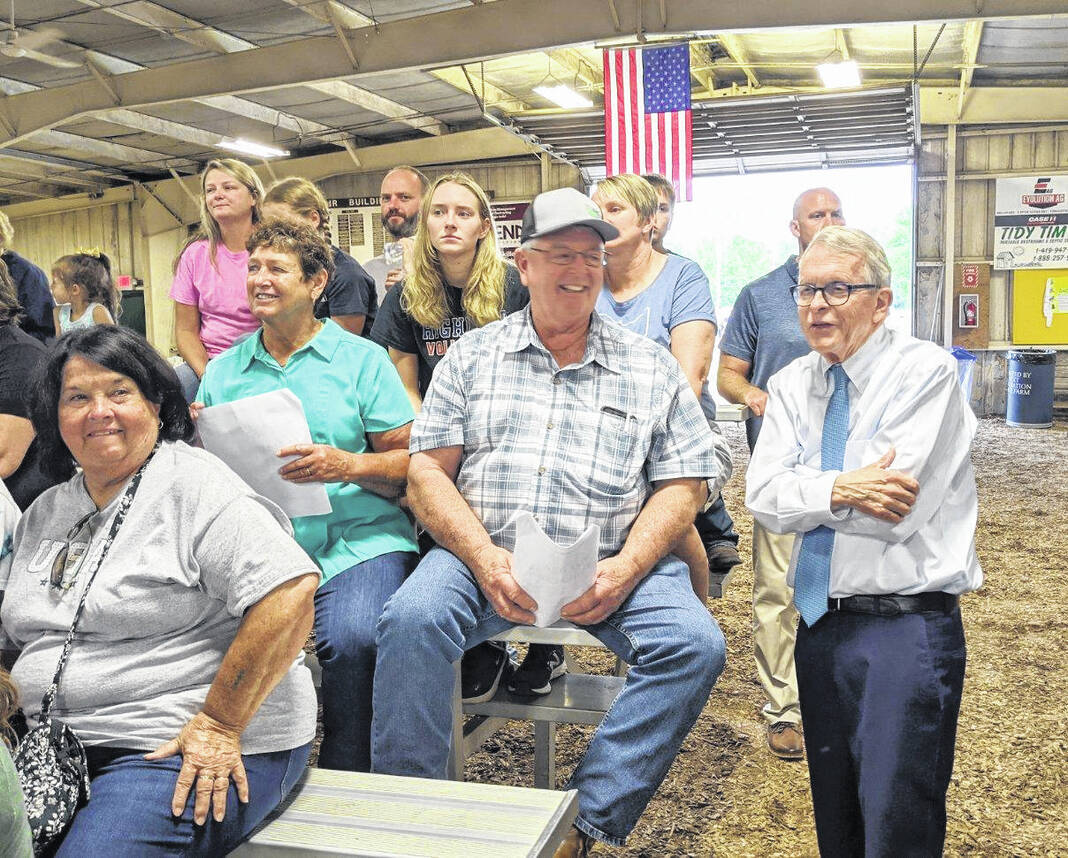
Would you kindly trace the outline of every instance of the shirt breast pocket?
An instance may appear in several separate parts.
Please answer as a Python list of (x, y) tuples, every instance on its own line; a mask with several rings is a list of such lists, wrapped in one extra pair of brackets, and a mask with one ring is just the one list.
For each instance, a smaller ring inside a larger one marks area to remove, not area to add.
[(640, 419), (625, 407), (614, 405), (602, 405), (597, 411), (593, 439), (594, 450), (588, 481), (590, 488), (595, 492), (610, 495), (624, 495), (632, 491), (644, 465), (644, 456), (639, 455), (639, 445), (643, 427)]

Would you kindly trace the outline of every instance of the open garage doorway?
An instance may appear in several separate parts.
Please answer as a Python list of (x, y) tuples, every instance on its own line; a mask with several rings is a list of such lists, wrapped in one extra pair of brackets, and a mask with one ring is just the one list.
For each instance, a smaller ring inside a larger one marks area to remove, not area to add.
[(694, 178), (694, 201), (677, 205), (672, 226), (665, 243), (671, 251), (696, 260), (708, 276), (722, 333), (738, 293), (745, 284), (773, 269), (797, 251), (797, 242), (788, 229), (793, 203), (800, 192), (813, 187), (830, 187), (840, 196), (847, 224), (867, 231), (886, 249), (892, 272), (894, 306), (887, 325), (911, 334), (912, 322), (914, 177), (912, 164), (868, 167), (791, 171)]

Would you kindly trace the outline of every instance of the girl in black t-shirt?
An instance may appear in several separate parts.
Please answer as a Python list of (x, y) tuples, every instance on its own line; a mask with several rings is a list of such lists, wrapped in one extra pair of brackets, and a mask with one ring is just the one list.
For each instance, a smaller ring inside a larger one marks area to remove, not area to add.
[(527, 305), (529, 298), (515, 268), (504, 261), (498, 249), (489, 201), (483, 189), (468, 175), (458, 172), (439, 177), (425, 194), (414, 243), (412, 271), (405, 281), (386, 293), (370, 338), (387, 348), (417, 411), (420, 407), (435, 368), (449, 346), (469, 329), (483, 326)]

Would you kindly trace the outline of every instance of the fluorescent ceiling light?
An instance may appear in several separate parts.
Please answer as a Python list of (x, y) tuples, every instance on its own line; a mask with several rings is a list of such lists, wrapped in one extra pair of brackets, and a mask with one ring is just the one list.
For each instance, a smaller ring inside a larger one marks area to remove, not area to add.
[(563, 108), (580, 108), (592, 106), (592, 101), (566, 85), (558, 83), (554, 85), (543, 84), (534, 87), (533, 91)]
[(239, 138), (237, 139), (225, 139), (216, 144), (219, 148), (263, 158), (272, 157), (282, 157), (290, 155), (289, 151)]
[(829, 62), (818, 65), (817, 70), (825, 88), (832, 89), (850, 88), (859, 87), (861, 83), (860, 71), (856, 62), (852, 60), (838, 62)]

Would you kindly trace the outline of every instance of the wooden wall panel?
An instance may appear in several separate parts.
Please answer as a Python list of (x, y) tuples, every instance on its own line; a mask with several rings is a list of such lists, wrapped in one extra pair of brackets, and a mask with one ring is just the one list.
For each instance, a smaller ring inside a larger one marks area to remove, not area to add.
[(134, 247), (132, 226), (133, 216), (129, 202), (12, 221), (15, 229), (14, 249), (49, 272), (53, 263), (62, 256), (84, 248), (97, 247), (111, 258), (114, 274), (132, 274), (140, 277), (140, 261)]
[(941, 258), (943, 235), (943, 210), (945, 199), (943, 184), (936, 182), (919, 182), (917, 192), (918, 196), (916, 218), (917, 245), (916, 252), (919, 260), (924, 260)]
[[(1068, 126), (1028, 131), (1001, 132), (996, 128), (981, 129), (960, 126), (957, 135), (956, 233), (954, 239), (957, 261), (992, 261), (996, 174), (1028, 175), (1046, 172), (1068, 174)], [(916, 335), (941, 343), (942, 290), (942, 265), (944, 261), (945, 136), (942, 128), (925, 127), (923, 144), (917, 160), (919, 183), (916, 218), (917, 230), (917, 268), (914, 322)], [(991, 349), (978, 354), (972, 405), (980, 415), (1004, 415), (1006, 400), (1006, 352), (1011, 336), (1011, 273), (994, 271), (991, 276), (989, 330)], [(1068, 408), (1068, 350), (1058, 354), (1055, 400), (1059, 408)]]

